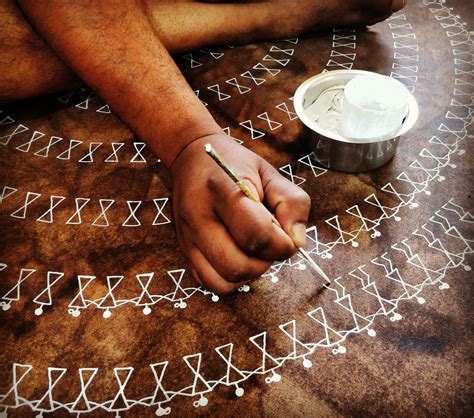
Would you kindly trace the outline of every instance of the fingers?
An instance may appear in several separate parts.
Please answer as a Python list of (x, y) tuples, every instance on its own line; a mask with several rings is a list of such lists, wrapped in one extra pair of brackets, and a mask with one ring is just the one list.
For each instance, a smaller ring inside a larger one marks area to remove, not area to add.
[(213, 292), (220, 295), (228, 294), (233, 292), (248, 281), (235, 282), (235, 283), (227, 281), (218, 273), (216, 271), (198, 248), (191, 244), (183, 249), (193, 266), (192, 272), (195, 279), (200, 285)]
[(311, 206), (311, 201), (309, 196), (302, 189), (280, 175), (272, 166), (263, 161), (260, 172), (265, 199), (268, 205), (275, 214), (275, 216), (285, 231), (291, 238), (296, 246), (300, 247), (304, 246), (306, 238), (306, 226)]
[[(219, 220), (210, 218), (202, 219), (200, 224), (195, 227), (191, 225), (180, 225), (178, 233), (183, 239), (179, 241), (186, 250), (192, 247), (196, 247), (203, 255), (213, 268), (218, 275), (227, 281), (235, 283), (255, 279), (263, 274), (270, 268), (271, 262), (249, 256), (242, 251), (235, 242), (225, 227)], [(199, 274), (200, 279), (205, 282), (206, 278)]]
[(397, 12), (405, 7), (407, 3), (407, 0), (393, 0), (391, 9), (392, 13), (393, 13)]
[[(248, 255), (264, 260), (271, 261), (287, 259), (295, 253), (296, 249), (290, 237), (272, 221), (273, 215), (261, 204), (257, 203), (246, 197), (238, 187), (229, 178), (225, 177), (218, 180), (214, 179), (209, 182), (209, 187), (215, 198), (215, 209), (218, 216), (222, 221), (240, 249)], [(244, 181), (256, 196), (256, 188), (248, 181)]]

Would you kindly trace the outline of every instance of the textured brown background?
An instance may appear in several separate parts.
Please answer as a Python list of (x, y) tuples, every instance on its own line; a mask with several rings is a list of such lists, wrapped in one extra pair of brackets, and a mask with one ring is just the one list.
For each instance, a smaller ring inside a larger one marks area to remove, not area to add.
[[(173, 289), (165, 271), (187, 267), (177, 245), (172, 224), (151, 226), (155, 213), (152, 198), (170, 197), (166, 176), (155, 157), (145, 150), (146, 164), (129, 162), (135, 152), (130, 141), (139, 141), (116, 116), (97, 112), (105, 103), (94, 97), (85, 109), (75, 106), (86, 100), (87, 91), (60, 102), (57, 95), (3, 106), (0, 120), (8, 114), (16, 122), (0, 126), (0, 138), (21, 123), (30, 129), (0, 147), (1, 159), (0, 184), (19, 189), (2, 203), (0, 215), (1, 258), (8, 267), (0, 272), (0, 297), (16, 284), (21, 267), (37, 270), (21, 287), (21, 297), (6, 311), (0, 311), (0, 394), (11, 388), (13, 362), (34, 366), (19, 388), (22, 397), (39, 400), (48, 388), (47, 367), (63, 367), (69, 369), (54, 390), (54, 400), (67, 404), (79, 395), (78, 367), (96, 367), (100, 369), (87, 391), (89, 399), (99, 403), (113, 399), (118, 390), (112, 368), (131, 366), (135, 369), (125, 390), (129, 400), (152, 395), (155, 386), (148, 364), (169, 360), (163, 384), (171, 391), (192, 383), (193, 377), (181, 357), (203, 352), (202, 374), (210, 381), (225, 373), (225, 365), (216, 355), (214, 347), (234, 342), (234, 362), (246, 370), (258, 367), (260, 354), (247, 338), (268, 330), (268, 351), (277, 356), (292, 350), (277, 326), (296, 318), (300, 339), (317, 342), (323, 337), (304, 315), (321, 305), (336, 329), (349, 329), (348, 319), (334, 303), (334, 292), (322, 288), (320, 280), (307, 271), (284, 266), (276, 284), (261, 278), (248, 293), (239, 292), (216, 303), (200, 293), (191, 296), (184, 311), (165, 301), (158, 302), (148, 317), (131, 304), (113, 308), (111, 318), (102, 318), (102, 311), (90, 305), (77, 319), (68, 314), (68, 306), (77, 291), (77, 274), (97, 276), (87, 296), (96, 300), (107, 293), (106, 275), (125, 275), (114, 296), (120, 300), (141, 294), (135, 274), (155, 271), (154, 291), (159, 295)], [(321, 242), (335, 241), (339, 236), (323, 221), (337, 215), (344, 230), (358, 229), (360, 222), (345, 211), (357, 203), (367, 218), (380, 216), (363, 199), (374, 192), (388, 207), (397, 205), (397, 199), (379, 190), (390, 180), (401, 191), (405, 186), (395, 180), (418, 156), (423, 147), (442, 154), (442, 149), (427, 143), (434, 135), (442, 136), (438, 129), (449, 110), (463, 120), (449, 119), (453, 130), (472, 119), (473, 70), (472, 43), (451, 43), (461, 37), (447, 34), (439, 17), (420, 1), (414, 1), (390, 23), (410, 23), (412, 28), (390, 28), (387, 21), (356, 33), (356, 49), (333, 48), (333, 32), (299, 38), (298, 43), (283, 41), (216, 50), (225, 53), (219, 60), (204, 52), (193, 52), (193, 59), (203, 65), (191, 68), (189, 59), (177, 57), (178, 64), (222, 127), (279, 168), (290, 163), (294, 173), (306, 179), (302, 186), (312, 197), (311, 225), (317, 225)], [(451, 286), (447, 291), (428, 285), (421, 293), (427, 304), (418, 304), (415, 299), (398, 304), (403, 320), (395, 322), (378, 316), (370, 327), (378, 333), (374, 339), (365, 332), (347, 337), (345, 354), (334, 355), (330, 348), (319, 348), (310, 357), (313, 368), (303, 368), (300, 361), (288, 361), (279, 370), (282, 382), (266, 384), (263, 376), (252, 376), (240, 385), (246, 390), (243, 398), (236, 398), (231, 388), (219, 387), (207, 395), (210, 404), (200, 409), (192, 406), (197, 397), (176, 397), (168, 404), (174, 416), (198, 415), (237, 416), (470, 416), (474, 415), (472, 359), (472, 274), (461, 267), (447, 269), (445, 281)], [(418, 77), (401, 80), (413, 87), (421, 111), (417, 125), (401, 142), (395, 159), (379, 171), (357, 175), (328, 172), (318, 177), (297, 160), (310, 152), (309, 145), (298, 140), (302, 125), (274, 107), (284, 101), (292, 111), (290, 98), (299, 84), (309, 76), (339, 67), (328, 66), (332, 50), (358, 54), (353, 61), (333, 56), (338, 63), (353, 62), (353, 68)], [(411, 234), (451, 199), (466, 210), (472, 210), (472, 146), (468, 139), (474, 132), (469, 125), (458, 152), (450, 154), (450, 164), (440, 170), (446, 181), (429, 181), (429, 194), (417, 193), (418, 208), (400, 207), (400, 222), (388, 218), (377, 229), (383, 235), (373, 240), (368, 232), (359, 233), (357, 249), (348, 244), (334, 247), (331, 260), (319, 258), (318, 262), (331, 277), (346, 277), (350, 271), (391, 250), (391, 246), (408, 238), (414, 250), (439, 267), (446, 263), (444, 255), (415, 240)], [(32, 300), (45, 287), (47, 270), (66, 273), (52, 289), (53, 305), (36, 317)], [(473, 30), (474, 7), (472, 3), (459, 0), (447, 2), (468, 30)], [(350, 281), (344, 282), (361, 312), (372, 312), (372, 300)], [(396, 51), (418, 55), (417, 71), (392, 68)], [(116, 199), (107, 214), (110, 226), (102, 228), (91, 225), (100, 212), (98, 199)], [(127, 201), (144, 201), (137, 212), (141, 227), (121, 227), (128, 216)], [(65, 224), (74, 212), (76, 196), (92, 199), (84, 209), (80, 226)], [(45, 224), (36, 220), (49, 208), (51, 194), (67, 198), (54, 209), (54, 222)], [(42, 195), (28, 207), (25, 220), (9, 216), (23, 205), (27, 190)], [(45, 159), (33, 154), (45, 146), (52, 135), (64, 138)], [(135, 406), (121, 416), (154, 416), (155, 407)], [(472, 222), (450, 219), (467, 240), (473, 238)], [(120, 162), (105, 163), (113, 142), (127, 142), (119, 152)], [(27, 141), (35, 129), (45, 134), (26, 153), (16, 149)], [(72, 150), (70, 160), (56, 159), (73, 137), (84, 142)], [(397, 267), (406, 279), (420, 274), (397, 255)], [(103, 142), (91, 163), (79, 163), (93, 141)], [(239, 123), (248, 120), (266, 136), (253, 140)], [(234, 77), (253, 90), (243, 95), (225, 81)], [(238, 76), (248, 70), (267, 81), (259, 86)], [(276, 76), (251, 68), (259, 62), (282, 70)], [(429, 224), (444, 244), (459, 244), (459, 240), (450, 240), (438, 225)], [(377, 271), (377, 287), (388, 295), (395, 290)], [(35, 416), (28, 406), (7, 410), (10, 416)], [(283, 125), (274, 131), (258, 116), (264, 112)], [(217, 84), (231, 98), (221, 101), (208, 87)], [(419, 51), (394, 47), (394, 42), (418, 45)], [(272, 46), (295, 49), (292, 56), (273, 50)], [(454, 98), (464, 106), (452, 106), (454, 87), (465, 93)], [(462, 257), (464, 267), (472, 263), (471, 249)], [(262, 58), (291, 59), (286, 66)], [(393, 33), (416, 34), (416, 38), (395, 38)], [(52, 416), (68, 415), (58, 405)], [(88, 416), (110, 415), (103, 410), (97, 410)], [(467, 51), (472, 54), (453, 55), (453, 49)], [(187, 273), (183, 283), (194, 286)], [(1, 404), (13, 405), (11, 395)], [(163, 213), (172, 214), (168, 202)]]

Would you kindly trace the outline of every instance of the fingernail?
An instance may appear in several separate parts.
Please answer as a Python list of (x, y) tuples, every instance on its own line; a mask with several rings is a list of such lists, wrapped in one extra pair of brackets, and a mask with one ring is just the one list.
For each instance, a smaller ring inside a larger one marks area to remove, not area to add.
[(306, 239), (306, 225), (302, 223), (296, 223), (292, 228), (292, 239), (294, 243), (297, 247), (301, 247), (304, 246)]
[(392, 13), (396, 12), (402, 9), (406, 6), (407, 0), (394, 0), (392, 4), (392, 8), (391, 9)]

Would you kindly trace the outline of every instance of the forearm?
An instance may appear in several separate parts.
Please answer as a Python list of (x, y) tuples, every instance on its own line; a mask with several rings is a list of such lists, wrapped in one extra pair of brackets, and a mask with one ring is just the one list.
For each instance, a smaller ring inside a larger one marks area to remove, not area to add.
[(45, 2), (30, 0), (21, 0), (21, 7), (39, 32), (85, 82), (99, 93), (125, 122), (145, 141), (168, 167), (184, 147), (197, 138), (220, 131), (219, 127), (191, 89), (153, 29), (139, 2), (130, 0), (114, 3), (83, 0), (71, 2), (56, 0)]

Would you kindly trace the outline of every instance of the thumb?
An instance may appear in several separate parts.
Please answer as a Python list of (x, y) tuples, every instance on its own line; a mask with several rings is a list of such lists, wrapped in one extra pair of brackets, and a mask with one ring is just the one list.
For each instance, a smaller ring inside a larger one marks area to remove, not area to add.
[(264, 191), (264, 197), (268, 207), (272, 211), (286, 233), (289, 235), (296, 246), (300, 247), (304, 246), (306, 239), (306, 226), (311, 206), (311, 200), (307, 193), (293, 183), (282, 176), (269, 164), (264, 161), (260, 169), (260, 173), (262, 184)]

